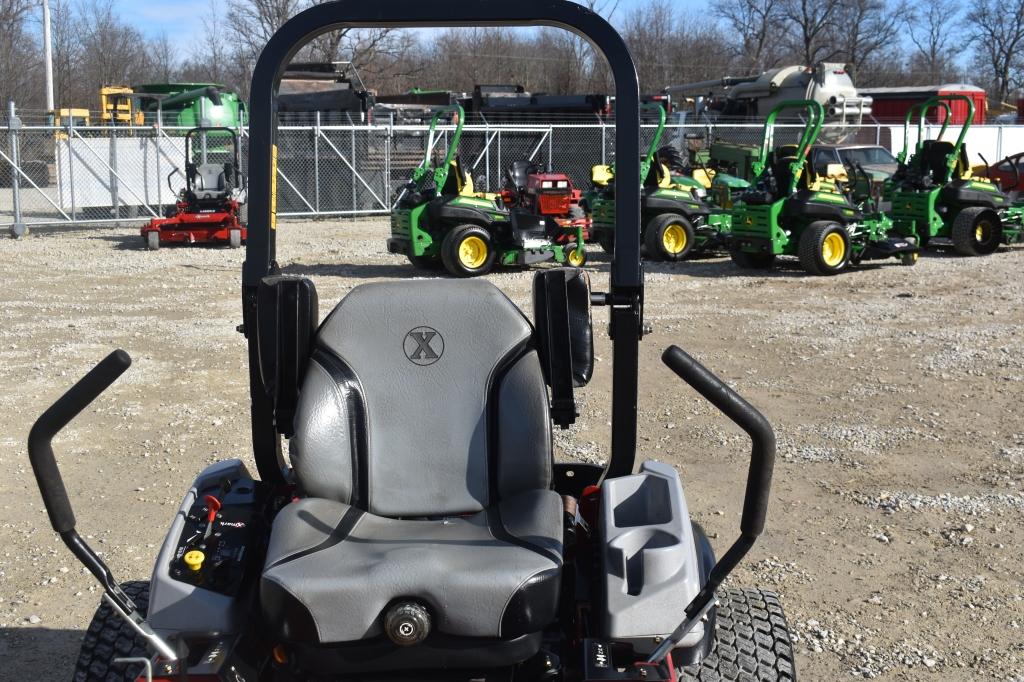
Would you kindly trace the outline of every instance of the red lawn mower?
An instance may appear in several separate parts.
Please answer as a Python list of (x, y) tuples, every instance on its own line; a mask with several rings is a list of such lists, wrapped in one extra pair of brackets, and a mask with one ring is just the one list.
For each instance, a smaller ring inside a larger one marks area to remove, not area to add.
[(555, 240), (560, 244), (573, 240), (576, 226), (582, 226), (584, 240), (588, 240), (591, 222), (580, 204), (582, 192), (576, 188), (566, 173), (546, 172), (531, 160), (520, 160), (512, 163), (506, 172), (500, 194), (504, 205), (509, 208), (520, 208), (540, 216), (554, 220), (562, 230), (562, 234)]
[[(186, 186), (178, 192), (178, 200), (168, 211), (165, 218), (154, 218), (140, 230), (142, 238), (149, 250), (155, 250), (165, 243), (227, 243), (233, 248), (239, 248), (247, 238), (247, 228), (239, 220), (240, 207), (245, 202), (246, 180), (241, 170), (239, 139), (232, 129), (221, 127), (201, 127), (189, 130), (185, 137), (185, 172)], [(230, 153), (230, 158), (222, 163), (210, 160)], [(181, 174), (176, 168), (168, 177), (168, 186), (174, 174)]]

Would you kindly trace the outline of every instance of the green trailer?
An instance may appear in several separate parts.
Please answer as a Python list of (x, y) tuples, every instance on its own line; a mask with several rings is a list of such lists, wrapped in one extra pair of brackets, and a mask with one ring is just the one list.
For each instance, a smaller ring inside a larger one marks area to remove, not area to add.
[[(1023, 241), (1024, 207), (1017, 205), (991, 179), (973, 176), (964, 141), (974, 116), (974, 102), (965, 95), (939, 95), (913, 107), (907, 113), (904, 126), (904, 148), (898, 156), (899, 168), (887, 184), (886, 193), (891, 202), (891, 214), (896, 232), (908, 239), (913, 239), (921, 246), (952, 246), (960, 255), (973, 256), (992, 254), (1000, 245)], [(951, 103), (955, 101), (965, 102), (968, 112), (955, 143), (943, 139), (949, 126)], [(927, 114), (932, 108), (945, 112), (943, 124), (936, 139), (925, 139), (924, 128)], [(916, 115), (918, 139), (913, 152), (910, 156), (909, 131)]]
[[(894, 224), (871, 202), (855, 203), (843, 185), (851, 181), (841, 164), (819, 177), (808, 162), (808, 153), (820, 133), (824, 114), (822, 104), (812, 100), (783, 101), (771, 110), (764, 125), (758, 157), (752, 164), (754, 188), (739, 196), (731, 211), (732, 223), (731, 258), (736, 265), (745, 269), (771, 268), (778, 256), (796, 256), (806, 273), (817, 275), (834, 275), (863, 260), (895, 258), (905, 265), (916, 264), (918, 248), (913, 242), (889, 236)], [(798, 144), (773, 148), (775, 123), (780, 113), (788, 110), (801, 111), (807, 118)]]
[[(642, 197), (641, 236), (645, 257), (656, 260), (677, 261), (694, 254), (725, 249), (729, 235), (730, 219), (727, 211), (704, 200), (705, 188), (698, 180), (683, 176), (673, 176), (658, 154), (665, 129), (666, 117), (664, 108), (659, 104), (648, 104), (641, 108), (658, 113), (658, 127), (641, 164)], [(594, 187), (584, 195), (582, 205), (592, 220), (591, 236), (608, 254), (614, 251), (616, 222), (614, 168), (610, 166), (595, 166), (593, 176)]]
[[(423, 161), (413, 170), (410, 181), (402, 187), (391, 214), (391, 237), (386, 241), (389, 253), (404, 254), (413, 265), (422, 269), (445, 269), (455, 277), (468, 277), (486, 274), (496, 265), (519, 266), (549, 261), (580, 267), (586, 262), (582, 221), (578, 221), (570, 228), (564, 228), (554, 219), (533, 212), (506, 207), (500, 195), (474, 191), (472, 179), (462, 166), (457, 153), (466, 114), (460, 105), (450, 105), (439, 109), (432, 117)], [(435, 158), (434, 149), (439, 141), (438, 123), (445, 116), (454, 116), (456, 122), (444, 156)], [(567, 183), (564, 192), (568, 195), (571, 191)]]

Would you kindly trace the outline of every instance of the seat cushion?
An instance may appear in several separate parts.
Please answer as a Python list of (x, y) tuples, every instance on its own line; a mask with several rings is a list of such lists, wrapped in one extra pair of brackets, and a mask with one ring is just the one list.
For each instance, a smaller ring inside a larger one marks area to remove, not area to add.
[(261, 584), (261, 600), (267, 622), (279, 627), (279, 635), (291, 642), (337, 643), (368, 639), (382, 634), (382, 614), (395, 600), (408, 599), (423, 602), (431, 613), (434, 633), (461, 637), (509, 639), (541, 630), (553, 620), (557, 608), (562, 549), (562, 511), (560, 497), (552, 491), (538, 490), (519, 494), (476, 514), (446, 518), (409, 520), (380, 517), (337, 501), (311, 498), (294, 502), (283, 509), (274, 522)]

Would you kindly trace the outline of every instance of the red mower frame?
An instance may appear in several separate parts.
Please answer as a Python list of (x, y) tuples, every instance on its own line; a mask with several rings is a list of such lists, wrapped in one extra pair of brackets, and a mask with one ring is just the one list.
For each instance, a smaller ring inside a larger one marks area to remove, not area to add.
[[(225, 243), (234, 248), (240, 247), (247, 239), (247, 227), (240, 220), (240, 210), (247, 185), (246, 177), (241, 171), (240, 147), (236, 131), (225, 127), (198, 127), (187, 131), (185, 138), (185, 172), (186, 186), (178, 192), (178, 200), (163, 218), (154, 218), (140, 229), (142, 240), (150, 250), (158, 249), (162, 244), (177, 243)], [(230, 135), (232, 147), (232, 160), (222, 166), (219, 175), (224, 180), (215, 189), (206, 189), (203, 170), (218, 164), (197, 164), (192, 161), (194, 138), (200, 135), (206, 136), (212, 132)], [(169, 187), (172, 178), (179, 170), (175, 169), (167, 177)]]

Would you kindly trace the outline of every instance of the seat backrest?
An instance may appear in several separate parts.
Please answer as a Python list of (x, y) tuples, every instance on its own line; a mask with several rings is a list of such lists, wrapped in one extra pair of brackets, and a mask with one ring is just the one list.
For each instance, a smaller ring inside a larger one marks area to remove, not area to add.
[(301, 387), (291, 447), (291, 461), (304, 495), (338, 500), (386, 517), (429, 517), (481, 511), (509, 495), (550, 486), (552, 459), (548, 395), (537, 354), (532, 348), (534, 331), (525, 317), (496, 287), (485, 281), (421, 280), (360, 285), (351, 291), (320, 326), (310, 364)]
[(934, 182), (938, 184), (943, 184), (949, 180), (947, 162), (949, 155), (955, 150), (952, 142), (937, 140), (926, 140), (923, 145), (922, 154), (925, 172), (930, 173)]
[(221, 191), (225, 189), (225, 169), (222, 164), (210, 163), (200, 164), (196, 167), (195, 182), (195, 186), (197, 190), (209, 191)]
[(465, 185), (470, 181), (469, 175), (464, 169), (459, 154), (453, 158), (444, 186), (440, 190), (441, 196), (455, 196), (461, 194)]
[(539, 166), (532, 161), (527, 159), (515, 160), (506, 171), (507, 178), (517, 189), (522, 190), (527, 187), (528, 179), (529, 175), (541, 172)]
[(774, 161), (773, 171), (776, 181), (777, 192), (780, 196), (786, 193), (792, 176), (792, 170), (791, 165), (798, 160), (795, 156), (783, 156)]

